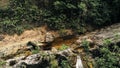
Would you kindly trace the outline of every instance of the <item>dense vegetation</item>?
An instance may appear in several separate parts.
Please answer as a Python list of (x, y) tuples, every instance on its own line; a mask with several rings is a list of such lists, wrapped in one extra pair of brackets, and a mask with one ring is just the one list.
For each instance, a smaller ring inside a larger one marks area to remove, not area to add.
[(55, 29), (63, 29), (70, 28), (76, 30), (76, 32), (83, 32), (85, 31), (84, 27), (85, 27), (88, 25), (94, 25), (98, 27), (99, 26), (107, 25), (112, 23), (119, 22), (120, 10), (120, 0), (110, 0), (112, 1), (106, 0), (70, 0), (34, 0), (10, 0), (10, 1), (7, 7), (4, 8), (0, 7), (0, 32), (9, 33), (21, 33), (24, 29), (28, 28), (27, 29), (31, 27), (30, 23), (31, 24), (36, 25), (36, 24), (40, 26), (42, 24), (47, 24), (50, 28)]
[[(82, 44), (87, 55), (87, 56), (91, 56), (92, 54), (92, 56), (95, 60), (95, 63), (93, 63), (94, 67), (95, 68), (119, 68), (120, 66), (120, 62), (119, 64), (120, 58), (119, 59), (120, 55), (120, 46), (118, 45), (120, 45), (118, 42), (117, 44), (115, 40), (115, 42), (113, 44), (112, 41), (110, 39), (106, 39), (102, 42), (105, 43), (101, 46), (100, 46), (91, 52), (90, 50), (90, 46), (89, 42), (88, 42), (85, 40), (83, 40)], [(116, 40), (119, 39), (120, 37), (120, 36), (116, 36)]]
[(111, 45), (111, 40), (107, 39), (104, 41), (104, 46), (103, 46), (98, 49), (99, 51), (99, 53), (97, 57), (95, 57), (96, 62), (97, 66), (96, 64), (97, 68), (119, 68), (120, 67), (119, 63), (120, 57), (119, 59), (120, 55), (120, 49), (119, 44), (115, 44), (117, 43)]

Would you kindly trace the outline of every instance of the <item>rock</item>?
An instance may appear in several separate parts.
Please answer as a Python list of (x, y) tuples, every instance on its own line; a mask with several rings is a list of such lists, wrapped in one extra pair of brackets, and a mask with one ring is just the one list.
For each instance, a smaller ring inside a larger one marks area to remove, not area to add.
[(37, 46), (46, 46), (48, 44), (44, 43), (38, 43)]
[(88, 36), (84, 36), (83, 35), (82, 40), (85, 40), (89, 38)]
[(40, 41), (33, 41), (31, 42), (37, 46), (46, 46), (47, 44), (47, 43)]
[(25, 60), (23, 60), (19, 61), (15, 66), (14, 64), (13, 68), (26, 68), (27, 66), (27, 64), (23, 61)]
[(31, 50), (36, 49), (37, 45), (34, 43), (30, 41), (27, 43), (27, 48)]
[(19, 62), (20, 60), (24, 60), (26, 56), (21, 56), (19, 57), (15, 57), (16, 61)]
[(68, 49), (61, 51), (57, 54), (59, 54), (63, 56), (70, 56), (74, 54), (72, 49), (68, 48)]
[(78, 45), (82, 43), (81, 39), (77, 39), (79, 40), (76, 40), (76, 44)]
[(7, 62), (6, 65), (8, 66), (12, 66), (16, 64), (18, 62), (14, 59), (10, 59), (5, 62)]
[(54, 47), (52, 47), (51, 51), (54, 53), (58, 52), (56, 51), (58, 50)]
[[(49, 63), (54, 60), (56, 59), (59, 60), (58, 63), (61, 63), (59, 62), (61, 59), (67, 59), (65, 58), (73, 55), (75, 54), (72, 52), (72, 48), (71, 50), (70, 48), (63, 51), (58, 51), (54, 48), (52, 48), (52, 51), (44, 51), (40, 53), (31, 55), (27, 57), (23, 56), (19, 57), (15, 57), (14, 59), (11, 59), (7, 61), (7, 64), (10, 65), (11, 68), (43, 68), (45, 65), (46, 67), (44, 68), (48, 67), (49, 67)], [(54, 53), (55, 50), (56, 53)]]
[[(28, 56), (25, 60), (24, 57), (25, 56), (23, 56), (18, 59), (19, 61), (12, 67), (17, 68), (27, 68), (25, 67), (29, 68), (30, 64), (31, 65), (34, 67), (30, 67), (30, 68), (34, 68), (35, 65), (39, 65), (40, 61), (41, 63), (40, 56), (39, 54), (35, 54), (33, 55)], [(21, 59), (21, 60), (20, 61), (20, 59)]]
[(40, 55), (38, 54), (33, 54), (35, 55), (28, 56), (25, 61), (26, 64), (38, 64), (40, 62), (39, 58), (40, 60)]
[(45, 42), (48, 42), (49, 43), (54, 41), (54, 37), (52, 33), (48, 32), (47, 31), (45, 38)]
[(86, 38), (87, 43), (88, 41), (90, 45), (94, 44), (94, 41), (88, 38), (87, 40)]

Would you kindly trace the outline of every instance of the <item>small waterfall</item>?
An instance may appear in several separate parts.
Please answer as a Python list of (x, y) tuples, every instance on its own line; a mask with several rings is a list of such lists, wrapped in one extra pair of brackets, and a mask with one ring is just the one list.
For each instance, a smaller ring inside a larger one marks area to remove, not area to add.
[(76, 67), (77, 68), (84, 68), (83, 65), (80, 55), (77, 55)]

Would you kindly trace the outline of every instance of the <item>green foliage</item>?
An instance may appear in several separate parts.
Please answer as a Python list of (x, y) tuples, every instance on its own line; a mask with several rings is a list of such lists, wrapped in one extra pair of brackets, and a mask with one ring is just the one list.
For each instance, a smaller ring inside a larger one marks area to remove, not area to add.
[(97, 67), (98, 68), (119, 68), (119, 63), (120, 57), (119, 59), (120, 55), (120, 47), (117, 45), (113, 45), (111, 49), (109, 46), (110, 42), (111, 41), (107, 40), (105, 41), (105, 45), (99, 49), (100, 53), (100, 55), (99, 56), (94, 59), (96, 59)]
[(21, 34), (24, 30), (25, 29), (30, 28), (29, 25), (29, 24), (33, 24), (30, 22), (34, 22), (33, 25), (37, 22), (41, 20), (40, 15), (41, 10), (37, 8), (39, 7), (38, 6), (34, 4), (36, 3), (31, 0), (21, 0), (23, 1), (19, 0), (10, 0), (9, 5), (6, 9), (2, 10), (4, 9), (0, 9), (0, 32), (3, 33), (13, 34), (14, 33)]
[(59, 48), (60, 51), (61, 49), (61, 51), (69, 48), (70, 47), (64, 44)]
[(37, 46), (35, 50), (32, 50), (32, 54), (35, 54), (40, 53), (40, 48), (38, 47)]
[(51, 66), (50, 68), (58, 68), (58, 61), (54, 59), (50, 62)]
[(11, 10), (15, 13), (13, 15), (19, 19), (20, 21), (24, 21), (31, 22), (38, 20), (38, 18), (40, 15), (40, 9), (39, 11), (38, 6), (36, 6), (34, 1), (32, 0), (21, 0), (23, 1), (19, 0), (11, 0), (10, 2), (10, 6)]
[[(47, 11), (51, 12), (51, 15), (48, 17), (47, 15), (47, 21), (48, 19), (47, 23), (48, 21), (52, 26), (52, 27), (56, 28), (56, 26), (59, 30), (59, 26), (61, 29), (61, 25), (64, 25), (64, 28), (68, 28), (70, 27), (80, 30), (80, 26), (81, 27), (87, 23), (91, 24), (100, 25), (101, 25), (109, 21), (109, 11), (107, 7), (108, 6), (104, 4), (107, 4), (105, 3), (100, 0), (89, 0), (91, 1), (87, 0), (83, 1), (83, 0), (80, 1), (76, 0), (78, 1), (66, 0), (67, 1), (61, 0), (63, 1), (59, 0), (55, 0), (53, 3), (53, 6), (49, 8), (53, 8), (52, 9)], [(78, 25), (75, 25), (76, 24)]]
[(0, 60), (0, 68), (4, 65), (7, 63), (3, 60)]
[[(101, 56), (96, 58), (96, 63), (97, 61), (98, 68), (119, 68), (119, 61), (120, 59), (119, 58), (120, 56), (118, 52), (116, 52), (118, 53), (114, 52), (111, 51), (107, 48), (104, 47), (100, 49), (101, 55)], [(117, 50), (120, 49), (119, 47)], [(114, 44), (114, 46), (115, 46), (115, 45)]]
[(89, 48), (89, 42), (85, 40), (82, 41), (82, 45), (84, 48), (85, 52), (87, 52), (88, 54), (89, 50), (90, 46)]
[(110, 39), (106, 39), (103, 41), (105, 46), (110, 45), (111, 44), (111, 40)]
[(61, 65), (62, 68), (71, 68), (67, 60), (62, 60)]

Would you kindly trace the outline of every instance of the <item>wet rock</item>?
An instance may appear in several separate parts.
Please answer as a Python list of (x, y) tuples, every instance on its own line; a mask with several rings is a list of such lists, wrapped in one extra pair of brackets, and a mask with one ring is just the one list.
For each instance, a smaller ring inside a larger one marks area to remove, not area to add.
[(52, 33), (48, 32), (47, 31), (45, 38), (45, 42), (48, 42), (49, 43), (54, 41), (54, 37)]

